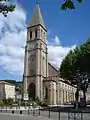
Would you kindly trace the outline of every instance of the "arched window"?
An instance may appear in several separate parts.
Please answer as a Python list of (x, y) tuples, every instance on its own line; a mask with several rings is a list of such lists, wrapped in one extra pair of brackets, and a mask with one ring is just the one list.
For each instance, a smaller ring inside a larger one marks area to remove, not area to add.
[(48, 88), (46, 86), (45, 90), (46, 94), (45, 95), (45, 99), (48, 99)]
[(34, 54), (30, 55), (29, 59), (29, 63), (31, 61), (32, 62), (36, 60), (36, 55), (32, 55)]
[(35, 30), (35, 38), (37, 38), (37, 30)]
[(44, 41), (45, 39), (45, 31), (44, 33)]
[(43, 35), (43, 31), (41, 29), (41, 39)]
[(32, 31), (30, 31), (30, 39), (32, 39)]

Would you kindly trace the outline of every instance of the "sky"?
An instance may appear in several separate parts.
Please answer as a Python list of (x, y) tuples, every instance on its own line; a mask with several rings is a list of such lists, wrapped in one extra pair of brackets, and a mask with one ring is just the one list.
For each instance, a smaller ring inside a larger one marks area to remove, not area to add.
[[(80, 45), (87, 41), (87, 40), (90, 36), (90, 12), (89, 14), (90, 8), (90, 0), (86, 0), (81, 4), (77, 4), (76, 2), (76, 8), (75, 10), (71, 10), (63, 11), (60, 9), (61, 4), (63, 0), (39, 0), (39, 3), (43, 18), (45, 24), (47, 29), (47, 35), (48, 55), (48, 61), (53, 65), (59, 68), (62, 61), (69, 51)], [(36, 4), (37, 0), (11, 0), (12, 4), (16, 4), (16, 8), (14, 12), (13, 13), (9, 13), (7, 17), (5, 18), (1, 13), (0, 16), (0, 80), (8, 79), (12, 79), (17, 81), (21, 81), (23, 79), (24, 61), (24, 51), (26, 40), (27, 26), (30, 21), (34, 9)]]

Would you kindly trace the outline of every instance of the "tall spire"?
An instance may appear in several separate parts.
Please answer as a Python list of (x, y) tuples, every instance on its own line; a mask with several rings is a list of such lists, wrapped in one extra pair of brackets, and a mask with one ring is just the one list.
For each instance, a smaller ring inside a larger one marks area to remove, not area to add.
[(45, 26), (44, 22), (43, 21), (42, 15), (40, 10), (39, 3), (37, 1), (36, 6), (33, 13), (31, 20), (28, 26), (29, 27), (35, 26), (36, 25), (40, 25), (45, 29), (46, 29)]

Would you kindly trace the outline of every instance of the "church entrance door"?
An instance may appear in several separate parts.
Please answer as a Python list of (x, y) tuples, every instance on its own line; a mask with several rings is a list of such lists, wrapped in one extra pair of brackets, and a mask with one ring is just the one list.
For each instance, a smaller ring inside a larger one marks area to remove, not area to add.
[(29, 100), (31, 100), (29, 99), (35, 100), (35, 85), (36, 84), (32, 83), (28, 86), (28, 88)]

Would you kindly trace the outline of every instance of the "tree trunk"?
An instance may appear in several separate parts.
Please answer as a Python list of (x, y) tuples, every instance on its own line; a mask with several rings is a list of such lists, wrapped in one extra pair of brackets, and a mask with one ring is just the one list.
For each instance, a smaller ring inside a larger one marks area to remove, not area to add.
[(87, 91), (83, 90), (83, 93), (84, 103), (86, 107), (86, 92)]
[(78, 88), (75, 94), (76, 104), (76, 111), (78, 109), (78, 105), (79, 93)]
[(83, 90), (83, 96), (85, 102), (86, 100), (86, 92), (87, 91)]

